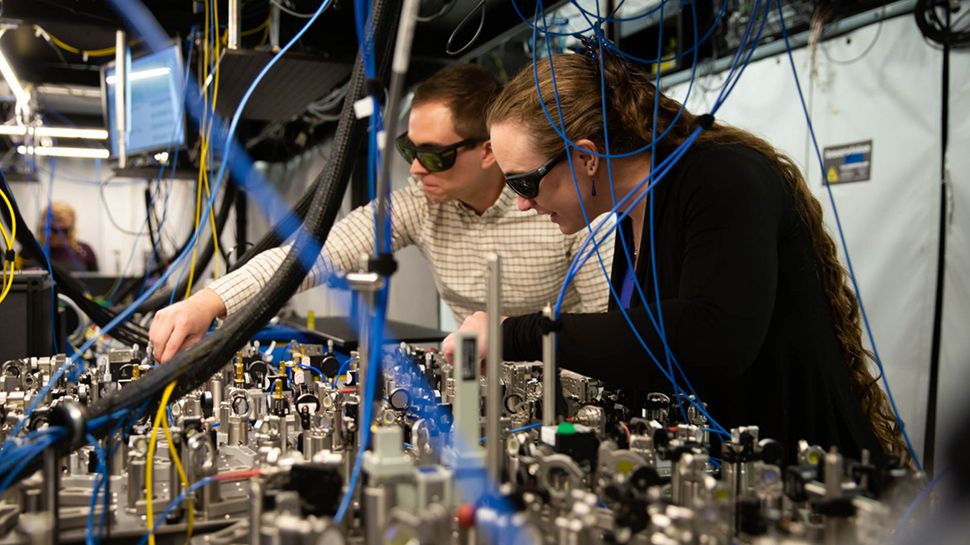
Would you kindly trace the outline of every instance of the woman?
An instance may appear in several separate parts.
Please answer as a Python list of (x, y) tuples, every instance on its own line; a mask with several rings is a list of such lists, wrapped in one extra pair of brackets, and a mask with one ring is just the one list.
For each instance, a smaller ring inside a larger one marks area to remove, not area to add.
[(50, 242), (49, 240), (50, 259), (72, 271), (80, 271), (95, 272), (99, 271), (97, 257), (90, 245), (77, 239), (76, 230), (76, 211), (71, 205), (64, 202), (54, 201), (49, 207), (44, 209), (37, 233), (40, 245), (44, 246), (49, 221)]
[[(647, 311), (663, 326), (670, 349), (712, 415), (725, 428), (749, 424), (761, 426), (761, 435), (781, 441), (792, 459), (799, 438), (858, 457), (867, 448), (878, 462), (887, 455), (906, 456), (885, 396), (872, 376), (861, 340), (858, 307), (830, 236), (824, 231), (821, 209), (793, 162), (755, 135), (685, 112), (671, 125), (682, 105), (662, 95), (654, 121), (655, 89), (646, 73), (608, 54), (603, 58), (608, 129), (604, 134), (599, 62), (585, 55), (560, 55), (552, 59), (565, 132), (576, 145), (566, 157), (564, 141), (550, 125), (539, 102), (560, 125), (549, 62), (543, 60), (538, 67), (539, 94), (531, 65), (517, 76), (491, 105), (488, 118), (495, 158), (518, 196), (518, 207), (546, 214), (567, 234), (586, 228), (583, 212), (591, 219), (613, 208), (609, 184), (611, 167), (617, 201), (631, 192), (650, 172), (651, 164), (660, 165), (700, 124), (705, 126), (696, 141), (622, 225), (634, 269), (630, 271), (618, 236), (612, 282), (643, 341), (666, 368), (664, 345)], [(613, 300), (607, 314), (561, 314), (558, 344), (559, 365), (628, 390), (673, 392), (673, 388), (646, 354)], [(506, 318), (503, 323), (504, 359), (514, 361), (541, 358), (542, 319), (536, 314)], [(605, 161), (607, 134), (610, 155), (621, 155), (641, 149), (670, 129), (655, 150)], [(461, 329), (484, 335), (485, 316), (481, 312), (467, 319)], [(651, 259), (651, 223), (653, 227), (656, 284)], [(638, 284), (648, 301), (644, 306), (633, 285)]]

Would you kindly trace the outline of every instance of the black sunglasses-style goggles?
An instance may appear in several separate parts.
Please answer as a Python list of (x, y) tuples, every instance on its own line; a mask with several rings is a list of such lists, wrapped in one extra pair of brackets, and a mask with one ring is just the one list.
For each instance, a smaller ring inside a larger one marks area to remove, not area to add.
[(456, 143), (445, 146), (417, 146), (410, 140), (405, 132), (398, 136), (395, 141), (397, 149), (409, 165), (416, 159), (430, 172), (435, 173), (444, 171), (453, 167), (457, 158), (458, 150), (463, 147), (473, 147), (485, 139), (468, 138)]
[(523, 198), (531, 200), (536, 198), (539, 192), (539, 185), (543, 178), (561, 161), (567, 156), (565, 150), (534, 170), (528, 172), (517, 174), (510, 174), (505, 176), (505, 182), (510, 189)]

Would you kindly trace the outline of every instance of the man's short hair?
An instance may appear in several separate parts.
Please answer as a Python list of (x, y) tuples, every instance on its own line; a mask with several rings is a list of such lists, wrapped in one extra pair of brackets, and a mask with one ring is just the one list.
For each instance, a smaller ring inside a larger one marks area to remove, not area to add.
[(457, 64), (442, 69), (421, 83), (416, 89), (412, 102), (412, 107), (424, 104), (437, 102), (444, 103), (452, 113), (455, 131), (464, 138), (488, 138), (488, 132), (485, 121), (485, 112), (490, 102), (499, 92), (501, 85), (493, 74), (481, 66), (469, 64)]

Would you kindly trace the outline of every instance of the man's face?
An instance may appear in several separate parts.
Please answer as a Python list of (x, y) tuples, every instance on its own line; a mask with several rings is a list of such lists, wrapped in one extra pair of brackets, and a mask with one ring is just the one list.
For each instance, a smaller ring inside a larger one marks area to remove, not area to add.
[[(480, 143), (458, 149), (454, 165), (449, 169), (438, 172), (431, 172), (416, 159), (410, 165), (410, 173), (421, 181), (421, 187), (431, 202), (441, 203), (456, 200), (468, 202), (478, 192), (483, 190), (482, 177), (485, 166), (486, 144)], [(411, 111), (408, 124), (408, 138), (416, 146), (447, 146), (466, 139), (455, 131), (451, 110), (443, 103), (432, 102), (414, 106)]]

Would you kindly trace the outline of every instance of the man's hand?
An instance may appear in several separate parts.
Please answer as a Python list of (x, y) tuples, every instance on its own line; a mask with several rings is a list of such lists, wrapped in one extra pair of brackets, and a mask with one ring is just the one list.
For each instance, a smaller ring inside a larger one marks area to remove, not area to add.
[[(487, 335), (487, 331), (488, 315), (484, 312), (479, 311), (473, 313), (465, 319), (458, 331), (452, 333), (446, 337), (442, 344), (442, 350), (448, 362), (454, 363), (454, 357), (458, 333), (471, 333), (476, 335), (478, 339), (479, 359), (484, 360), (487, 356), (487, 348), (488, 344)], [(503, 316), (502, 321), (507, 317)]]
[(225, 304), (215, 292), (209, 289), (205, 289), (184, 300), (157, 312), (149, 330), (149, 338), (153, 345), (156, 359), (159, 363), (164, 363), (171, 359), (180, 349), (188, 348), (199, 342), (204, 336), (214, 319), (226, 314)]

